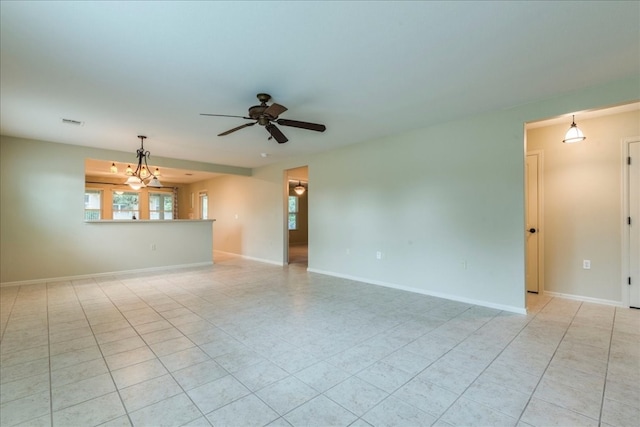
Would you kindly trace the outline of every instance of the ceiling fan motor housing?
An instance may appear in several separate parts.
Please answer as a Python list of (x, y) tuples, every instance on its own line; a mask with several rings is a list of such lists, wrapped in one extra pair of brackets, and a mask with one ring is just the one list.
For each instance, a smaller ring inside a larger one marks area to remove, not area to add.
[(249, 111), (249, 117), (253, 119), (258, 120), (262, 117), (264, 112), (268, 107), (265, 105), (257, 105), (249, 108), (248, 113)]

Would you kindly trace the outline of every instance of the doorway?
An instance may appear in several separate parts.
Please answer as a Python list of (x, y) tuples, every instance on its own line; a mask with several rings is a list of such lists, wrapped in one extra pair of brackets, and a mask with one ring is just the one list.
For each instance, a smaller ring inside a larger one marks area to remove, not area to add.
[[(634, 161), (640, 137), (628, 135), (637, 134), (637, 118), (640, 111), (639, 102), (581, 112), (578, 119), (588, 139), (577, 144), (563, 144), (562, 138), (572, 122), (573, 114), (526, 123), (524, 141), (526, 161), (524, 167), (525, 214), (523, 232), (525, 256), (525, 290), (526, 300), (536, 296), (536, 281), (539, 295), (557, 296), (615, 305), (633, 305), (632, 299), (640, 300), (640, 248), (639, 235), (640, 213), (631, 208), (634, 204), (632, 197), (640, 197), (640, 180), (636, 166), (640, 166), (640, 159)], [(627, 165), (628, 157), (632, 157), (631, 165)]]
[(287, 170), (285, 175), (286, 187), (286, 209), (285, 213), (287, 221), (285, 230), (286, 234), (285, 241), (285, 264), (308, 267), (308, 248), (309, 238), (308, 230), (309, 196), (309, 190), (308, 167), (304, 166), (298, 168)]

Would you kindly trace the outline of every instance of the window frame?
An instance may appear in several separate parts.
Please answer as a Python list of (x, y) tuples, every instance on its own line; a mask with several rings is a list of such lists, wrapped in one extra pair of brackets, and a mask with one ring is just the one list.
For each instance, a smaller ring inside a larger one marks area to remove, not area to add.
[(207, 192), (199, 192), (199, 213), (200, 219), (204, 220), (208, 219), (208, 196)]
[[(102, 189), (94, 188), (89, 188), (85, 187), (85, 195), (84, 220), (87, 221), (102, 220), (103, 216), (104, 197), (104, 193)], [(98, 194), (98, 198), (99, 206), (98, 208), (87, 208), (87, 202), (88, 204), (87, 196), (89, 193)], [(88, 218), (87, 215), (88, 212), (96, 212), (97, 210), (98, 218)]]
[[(299, 196), (289, 195), (288, 198), (288, 231), (297, 231), (298, 229), (299, 203), (299, 199), (300, 200)], [(295, 200), (294, 207), (292, 211), (292, 201)], [(292, 218), (293, 220), (293, 227), (292, 224)]]
[[(140, 218), (141, 204), (140, 206), (141, 198), (141, 191), (133, 190), (128, 190), (124, 191), (120, 190), (112, 190), (112, 220), (118, 221), (135, 220), (139, 220)], [(116, 201), (117, 197), (130, 194), (135, 194), (137, 198), (137, 210), (129, 210), (115, 209)], [(116, 213), (121, 213), (123, 212), (127, 212), (131, 213), (128, 218), (116, 218)], [(116, 191), (122, 191), (122, 195), (116, 193)]]
[[(149, 215), (149, 220), (157, 221), (161, 220), (169, 221), (174, 219), (174, 207), (176, 202), (174, 193), (166, 191), (148, 191), (148, 201), (149, 205), (148, 209)], [(160, 205), (163, 209), (157, 210), (152, 209), (152, 198), (156, 195), (161, 197)], [(165, 199), (171, 199), (171, 209), (169, 210), (165, 209)], [(158, 213), (159, 218), (154, 218), (152, 217), (154, 213)], [(172, 217), (166, 218), (167, 213)]]

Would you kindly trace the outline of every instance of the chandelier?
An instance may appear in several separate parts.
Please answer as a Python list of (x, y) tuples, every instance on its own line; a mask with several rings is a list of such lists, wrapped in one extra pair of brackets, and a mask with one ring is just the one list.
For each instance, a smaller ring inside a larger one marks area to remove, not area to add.
[(144, 149), (144, 140), (148, 137), (141, 135), (137, 136), (141, 141), (141, 147), (137, 149), (136, 154), (138, 161), (136, 169), (134, 171), (128, 164), (125, 174), (129, 177), (125, 182), (125, 184), (129, 185), (132, 189), (137, 190), (144, 187), (160, 188), (162, 185), (158, 179), (160, 173), (157, 167), (152, 174), (147, 163), (147, 158), (150, 157), (150, 152)]

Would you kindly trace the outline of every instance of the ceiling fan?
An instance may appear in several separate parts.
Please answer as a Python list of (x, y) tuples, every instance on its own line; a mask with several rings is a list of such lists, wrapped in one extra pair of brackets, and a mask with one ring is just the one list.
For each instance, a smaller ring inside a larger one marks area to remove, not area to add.
[(258, 124), (265, 127), (270, 135), (269, 139), (273, 138), (279, 143), (286, 143), (288, 139), (275, 124), (322, 132), (326, 131), (326, 126), (321, 124), (312, 123), (278, 118), (280, 114), (284, 113), (288, 108), (276, 103), (269, 105), (266, 104), (271, 98), (270, 94), (262, 93), (258, 93), (257, 97), (261, 104), (253, 106), (248, 109), (248, 116), (241, 116), (200, 113), (205, 116), (230, 117), (235, 117), (253, 121), (239, 126), (218, 134), (218, 136), (224, 136), (232, 133), (238, 130)]

